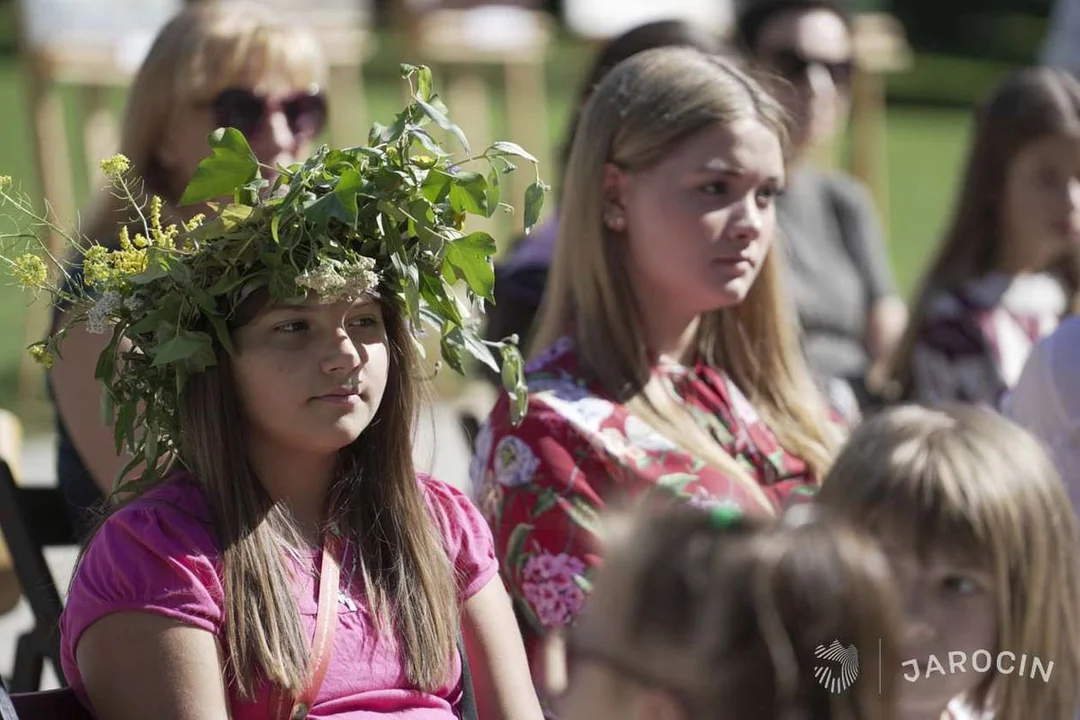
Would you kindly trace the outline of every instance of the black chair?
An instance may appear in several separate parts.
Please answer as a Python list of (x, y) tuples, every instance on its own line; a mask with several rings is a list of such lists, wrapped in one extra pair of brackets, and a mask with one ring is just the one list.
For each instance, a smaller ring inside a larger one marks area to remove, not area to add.
[(18, 694), (11, 694), (11, 701), (19, 720), (94, 720), (92, 715), (81, 704), (72, 688), (67, 687), (58, 689)]
[(63, 605), (55, 582), (42, 551), (47, 547), (76, 545), (77, 537), (68, 515), (65, 498), (59, 489), (54, 487), (18, 487), (8, 463), (0, 459), (0, 527), (6, 540), (16, 574), (34, 616), (34, 627), (19, 638), (17, 644), (14, 670), (9, 689), (12, 694), (33, 692), (40, 688), (44, 659), (50, 659), (60, 684), (66, 684), (60, 664), (59, 620)]

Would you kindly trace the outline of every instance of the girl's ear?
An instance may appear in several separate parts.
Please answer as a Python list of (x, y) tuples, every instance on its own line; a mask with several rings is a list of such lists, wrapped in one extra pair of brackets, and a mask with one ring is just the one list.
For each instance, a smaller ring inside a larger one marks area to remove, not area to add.
[(687, 711), (681, 703), (671, 694), (663, 690), (649, 688), (645, 688), (638, 692), (633, 705), (633, 720), (690, 720)]
[(605, 225), (614, 230), (621, 231), (625, 229), (625, 199), (627, 179), (626, 172), (612, 162), (604, 164), (602, 186), (602, 216)]

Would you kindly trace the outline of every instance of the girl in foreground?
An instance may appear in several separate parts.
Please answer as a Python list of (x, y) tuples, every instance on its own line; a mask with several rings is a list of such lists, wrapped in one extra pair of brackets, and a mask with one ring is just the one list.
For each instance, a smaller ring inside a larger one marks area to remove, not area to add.
[(659, 720), (701, 720), (722, 717), (774, 720), (880, 720), (891, 719), (896, 675), (878, 670), (895, 666), (898, 614), (887, 561), (870, 540), (834, 524), (808, 518), (803, 505), (778, 525), (734, 518), (726, 507), (708, 513), (688, 508), (637, 521), (617, 534), (586, 609), (569, 639), (572, 679), (560, 713), (561, 720), (612, 720), (624, 718)]
[(1068, 497), (1050, 459), (1036, 440), (1024, 430), (988, 409), (961, 406), (945, 410), (899, 407), (872, 418), (856, 430), (822, 486), (818, 501), (830, 513), (869, 530), (882, 542), (901, 588), (905, 609), (898, 717), (904, 720), (959, 720), (990, 712), (996, 720), (1073, 720), (1080, 706), (1080, 586), (1077, 530)]
[[(469, 715), (459, 630), (479, 680), (476, 700), (484, 716), (536, 720), (540, 714), (510, 604), (499, 580), (490, 531), (469, 501), (452, 487), (415, 473), (410, 454), (420, 370), (411, 333), (424, 321), (444, 333), (444, 357), (461, 368), (461, 347), (484, 347), (464, 325), (444, 268), (452, 264), (476, 295), (489, 294), (491, 238), (461, 233), (464, 212), (453, 199), (472, 174), (452, 174), (449, 153), (414, 160), (412, 151), (435, 144), (424, 128), (424, 108), (435, 102), (427, 68), (405, 68), (419, 78), (415, 98), (394, 127), (374, 130), (368, 147), (344, 151), (321, 148), (303, 165), (291, 165), (270, 189), (259, 175), (260, 165), (239, 130), (222, 128), (210, 137), (214, 154), (201, 163), (181, 202), (229, 198), (213, 220), (165, 226), (156, 199), (142, 215), (145, 233), (121, 233), (117, 250), (83, 246), (85, 294), (70, 299), (88, 333), (112, 333), (98, 364), (117, 433), (143, 471), (132, 498), (109, 515), (91, 539), (74, 575), (61, 623), (63, 671), (76, 692), (100, 720), (135, 718), (287, 718), (404, 715), (435, 720)], [(43, 258), (30, 254), (8, 259), (27, 285), (47, 286)], [(102, 163), (120, 192), (131, 192), (125, 157)], [(31, 350), (48, 364), (64, 329)]]

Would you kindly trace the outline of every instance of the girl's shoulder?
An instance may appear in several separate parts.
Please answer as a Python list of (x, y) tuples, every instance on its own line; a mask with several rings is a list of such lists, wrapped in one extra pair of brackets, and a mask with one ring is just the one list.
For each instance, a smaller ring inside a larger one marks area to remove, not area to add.
[(210, 515), (204, 491), (187, 472), (174, 475), (125, 504), (105, 518), (89, 542), (87, 550), (88, 557), (102, 544), (101, 550), (112, 554), (121, 550), (123, 545), (138, 544), (144, 550), (163, 556), (186, 554), (217, 558), (220, 552), (214, 536)]
[(444, 548), (455, 570), (459, 583), (459, 595), (462, 600), (468, 599), (483, 587), (497, 572), (497, 562), (490, 528), (478, 509), (464, 492), (449, 484), (421, 473), (418, 479), (430, 513), (440, 534)]

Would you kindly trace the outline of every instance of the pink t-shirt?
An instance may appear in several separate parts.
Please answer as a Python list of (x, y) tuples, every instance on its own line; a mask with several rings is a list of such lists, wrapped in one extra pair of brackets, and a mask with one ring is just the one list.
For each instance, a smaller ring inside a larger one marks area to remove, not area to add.
[[(75, 658), (75, 651), (83, 631), (100, 618), (114, 612), (141, 611), (159, 614), (214, 633), (225, 648), (223, 590), (219, 551), (212, 532), (202, 489), (189, 479), (170, 480), (112, 515), (95, 535), (75, 573), (60, 624), (63, 673), (83, 703), (90, 706)], [(365, 606), (358, 577), (350, 589), (348, 601), (341, 601), (331, 661), (317, 700), (310, 712), (311, 718), (369, 718), (389, 716), (430, 720), (455, 717), (461, 693), (461, 659), (454, 657), (450, 684), (433, 693), (410, 689), (405, 679), (402, 658), (394, 638), (379, 634)], [(468, 498), (451, 486), (421, 475), (421, 487), (459, 578), (459, 596), (462, 603), (483, 588), (498, 572), (490, 530)], [(292, 588), (308, 638), (312, 637), (317, 614), (316, 575), (319, 551), (307, 558), (287, 558), (296, 568), (297, 584)], [(270, 685), (262, 686), (253, 700), (242, 701), (230, 688), (229, 699), (233, 720), (267, 719)], [(342, 561), (343, 579), (353, 563), (350, 548)]]

